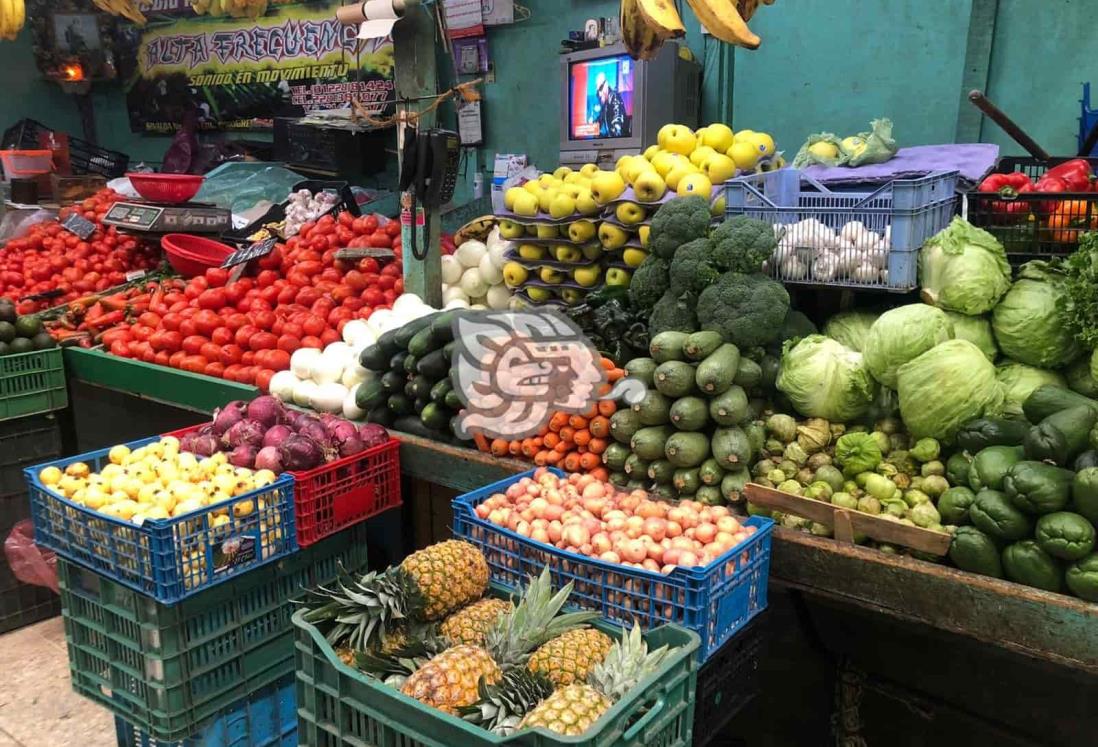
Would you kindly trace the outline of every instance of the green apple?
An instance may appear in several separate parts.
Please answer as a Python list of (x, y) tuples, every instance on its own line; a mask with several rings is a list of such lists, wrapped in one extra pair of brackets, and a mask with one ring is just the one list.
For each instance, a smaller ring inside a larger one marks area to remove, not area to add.
[(722, 123), (715, 123), (706, 127), (704, 133), (701, 137), (702, 144), (722, 153), (727, 151), (734, 141), (734, 134), (732, 129), (728, 126)]
[(585, 292), (574, 288), (565, 288), (561, 290), (561, 298), (567, 305), (575, 305), (583, 302), (585, 296)]
[(648, 254), (644, 250), (633, 247), (626, 247), (623, 252), (623, 261), (631, 267), (637, 267), (647, 258)]
[(587, 216), (592, 216), (598, 214), (601, 209), (589, 188), (581, 188), (579, 194), (575, 197), (576, 209), (580, 214)]
[(558, 191), (552, 200), (549, 207), (549, 214), (555, 219), (565, 218), (572, 215), (575, 211), (576, 207), (576, 200), (568, 194), (562, 191)]
[(645, 209), (636, 203), (627, 201), (619, 203), (615, 211), (615, 215), (620, 222), (626, 225), (633, 225), (641, 223), (647, 216)]
[(644, 202), (657, 202), (663, 197), (666, 192), (667, 186), (663, 178), (655, 171), (651, 169), (647, 169), (638, 175), (633, 184), (634, 193), (638, 199)]
[[(532, 217), (537, 215), (539, 208), (539, 199), (534, 195), (528, 191), (524, 194), (516, 196), (513, 212), (517, 215)], [(508, 238), (514, 238), (513, 236)]]
[(631, 273), (627, 270), (617, 267), (612, 267), (607, 270), (606, 277), (606, 284), (611, 287), (626, 287), (630, 284), (631, 278)]
[(638, 237), (643, 247), (647, 247), (649, 243), (651, 227), (647, 225), (643, 225), (638, 228)]
[(505, 284), (512, 289), (521, 286), (527, 279), (529, 274), (526, 268), (516, 262), (512, 261), (506, 263), (503, 268), (503, 275)]
[(550, 267), (542, 267), (539, 272), (539, 277), (541, 281), (550, 284), (559, 284), (564, 278), (563, 272)]
[[(520, 238), (525, 235), (525, 229), (523, 225), (507, 219), (503, 219), (499, 221), (500, 235), (501, 237), (508, 240)], [(511, 212), (514, 212), (513, 207)]]
[(598, 165), (593, 163), (587, 163), (582, 166), (579, 171), (581, 175), (590, 179), (594, 177), (599, 171)]
[(619, 173), (612, 171), (599, 171), (592, 179), (591, 193), (598, 205), (605, 205), (617, 199), (626, 190), (626, 184)]
[(568, 263), (574, 263), (580, 261), (583, 257), (582, 252), (578, 247), (567, 244), (562, 244), (554, 247), (554, 254), (557, 261)]
[(504, 204), (506, 209), (513, 212), (515, 202), (519, 195), (526, 193), (526, 191), (521, 187), (514, 187), (507, 189), (504, 195)]
[(537, 303), (542, 303), (552, 299), (552, 292), (548, 289), (537, 286), (530, 286), (524, 289), (531, 300)]
[(568, 234), (570, 239), (576, 243), (584, 243), (596, 237), (597, 233), (597, 228), (594, 222), (587, 220), (579, 220), (572, 223), (568, 226)]
[(556, 239), (560, 237), (560, 234), (557, 226), (552, 224), (538, 224), (536, 227), (536, 236), (540, 239)]
[(526, 260), (534, 261), (543, 259), (547, 252), (546, 248), (542, 246), (527, 243), (519, 244), (518, 251), (520, 257)]
[(697, 167), (704, 169), (704, 164), (709, 157), (717, 154), (717, 151), (710, 147), (706, 146), (699, 146), (688, 156), (691, 163)]
[(597, 284), (601, 274), (601, 268), (596, 265), (587, 267), (577, 268), (572, 271), (573, 280), (578, 284), (586, 288), (592, 287)]
[(684, 155), (688, 155), (693, 152), (697, 144), (697, 138), (694, 132), (687, 126), (676, 124), (669, 124), (660, 129), (658, 135), (658, 140), (660, 147), (666, 150)]
[(558, 168), (553, 172), (554, 179), (555, 178), (562, 181), (566, 181), (569, 176), (573, 174), (573, 170), (566, 166), (562, 166)]
[(589, 261), (593, 261), (599, 259), (604, 253), (602, 245), (597, 241), (593, 241), (585, 244), (581, 247), (581, 251), (584, 258)]
[(679, 185), (682, 179), (691, 174), (700, 173), (697, 168), (688, 162), (684, 162), (675, 167), (666, 177), (667, 186), (672, 190), (681, 193)]
[(698, 172), (684, 176), (678, 185), (677, 191), (679, 195), (697, 195), (703, 197), (708, 201), (711, 196), (713, 187), (712, 183), (705, 174)]
[(736, 165), (734, 161), (726, 155), (716, 153), (707, 160), (702, 168), (703, 171), (713, 184), (720, 184), (733, 178), (736, 173)]
[(598, 234), (600, 242), (605, 249), (610, 250), (615, 250), (620, 248), (628, 242), (629, 234), (622, 228), (614, 224), (604, 222), (599, 228)]

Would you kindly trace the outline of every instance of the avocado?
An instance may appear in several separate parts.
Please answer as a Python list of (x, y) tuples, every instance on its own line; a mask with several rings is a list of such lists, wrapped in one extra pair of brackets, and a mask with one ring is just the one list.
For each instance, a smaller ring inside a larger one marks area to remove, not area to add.
[(629, 377), (639, 380), (647, 386), (652, 386), (654, 378), (654, 374), (658, 365), (652, 358), (636, 358), (625, 364), (624, 369)]
[(668, 422), (670, 408), (672, 401), (656, 390), (648, 390), (644, 398), (639, 402), (635, 403), (632, 407), (642, 425), (651, 426), (660, 425)]
[(32, 344), (36, 350), (46, 350), (56, 347), (56, 343), (52, 336), (47, 332), (43, 331), (36, 335), (32, 339)]
[(695, 493), (701, 485), (700, 474), (698, 469), (678, 469), (674, 472), (672, 481), (675, 487), (679, 492), (689, 494)]
[(15, 327), (11, 322), (5, 321), (0, 321), (0, 342), (9, 343), (16, 337)]
[(716, 331), (701, 331), (690, 334), (683, 346), (683, 352), (689, 361), (700, 362), (717, 350), (723, 343), (722, 336)]
[(0, 299), (0, 321), (14, 324), (17, 318), (16, 310), (14, 303), (7, 299)]
[(16, 337), (10, 344), (10, 352), (14, 354), (19, 353), (25, 353), (34, 351), (34, 346), (31, 340), (25, 337)]
[(742, 387), (734, 385), (709, 402), (709, 415), (718, 425), (725, 426), (738, 425), (748, 418), (748, 399)]
[(649, 478), (653, 480), (656, 484), (668, 484), (672, 482), (672, 478), (675, 471), (674, 465), (668, 459), (659, 459), (650, 463), (647, 472)]
[(620, 409), (610, 418), (610, 427), (611, 435), (620, 443), (628, 445), (632, 437), (642, 426), (639, 416), (631, 409)]
[(643, 460), (648, 461), (664, 458), (665, 454), (665, 445), (674, 431), (666, 426), (655, 426), (638, 429), (629, 443), (634, 455)]
[(16, 335), (22, 337), (31, 338), (43, 331), (42, 322), (37, 317), (31, 316), (20, 316), (15, 322), (15, 327)]

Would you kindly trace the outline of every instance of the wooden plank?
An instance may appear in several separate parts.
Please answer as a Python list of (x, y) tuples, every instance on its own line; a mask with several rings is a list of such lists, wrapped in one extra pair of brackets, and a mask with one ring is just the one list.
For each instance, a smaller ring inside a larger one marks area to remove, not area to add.
[(401, 441), (401, 465), (403, 473), (422, 480), (463, 492), (468, 492), (532, 468), (531, 464), (509, 459), (499, 459), (473, 449), (445, 444), (404, 433), (393, 432), (393, 436)]
[(876, 540), (918, 550), (939, 556), (947, 554), (951, 541), (950, 535), (900, 523), (857, 511), (845, 510), (831, 504), (783, 492), (751, 483), (746, 486), (745, 493), (747, 500), (757, 505), (777, 509), (805, 518), (832, 528), (836, 539), (853, 545), (855, 534), (861, 534)]
[(904, 619), (928, 624), (1032, 657), (1098, 674), (1098, 605), (1072, 598), (903, 556), (897, 556), (777, 527), (774, 534), (770, 571), (773, 578), (809, 592), (830, 597)]

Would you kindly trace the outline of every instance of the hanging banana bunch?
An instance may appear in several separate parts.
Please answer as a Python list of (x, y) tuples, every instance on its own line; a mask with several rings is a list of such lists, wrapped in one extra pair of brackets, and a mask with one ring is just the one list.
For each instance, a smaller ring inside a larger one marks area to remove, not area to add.
[(26, 16), (24, 0), (0, 0), (0, 38), (7, 40), (14, 40), (25, 25)]
[(197, 15), (208, 15), (212, 17), (226, 17), (256, 19), (266, 14), (271, 0), (193, 0), (192, 7)]
[(121, 16), (140, 26), (144, 26), (148, 21), (141, 9), (153, 6), (153, 0), (93, 0), (94, 5), (101, 10), (116, 16)]
[[(673, 0), (621, 0), (620, 25), (624, 43), (633, 58), (645, 60), (654, 58), (666, 40), (683, 36), (686, 30)], [(759, 48), (761, 39), (748, 28), (747, 23), (753, 16), (760, 3), (771, 5), (776, 0), (687, 0), (694, 13), (713, 37), (727, 43), (751, 49)]]

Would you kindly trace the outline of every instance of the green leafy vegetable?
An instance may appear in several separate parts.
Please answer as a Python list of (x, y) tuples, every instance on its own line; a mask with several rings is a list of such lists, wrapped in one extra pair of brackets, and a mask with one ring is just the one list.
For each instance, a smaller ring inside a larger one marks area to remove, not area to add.
[(1059, 267), (1043, 261), (1031, 261), (1022, 266), (1017, 280), (995, 308), (992, 315), (992, 326), (1001, 351), (1015, 361), (1042, 368), (1056, 368), (1067, 365), (1082, 352), (1063, 319), (1059, 309), (1066, 294), (1066, 277)]
[(885, 312), (872, 325), (866, 338), (864, 353), (866, 365), (877, 380), (890, 388), (895, 388), (897, 382), (896, 373), (900, 366), (939, 344), (953, 338), (953, 326), (945, 312), (932, 306), (917, 303), (903, 306)]
[(1010, 269), (1003, 246), (988, 232), (973, 226), (959, 217), (955, 217), (949, 226), (927, 241), (920, 253), (919, 268), (921, 295), (924, 301), (943, 309), (977, 316), (990, 311), (1008, 290), (1011, 279)]
[(829, 319), (824, 326), (823, 334), (837, 341), (856, 352), (864, 353), (865, 341), (868, 335), (869, 330), (877, 317), (877, 313), (862, 311), (847, 311), (838, 313)]
[(1003, 414), (1009, 417), (1024, 417), (1023, 404), (1032, 392), (1039, 387), (1045, 384), (1066, 388), (1065, 378), (1057, 372), (1007, 360), (996, 368), (996, 374), (999, 381), (1003, 386), (1005, 398)]
[(670, 289), (669, 270), (669, 262), (651, 253), (641, 264), (633, 274), (629, 287), (629, 295), (632, 302), (639, 309), (649, 310), (656, 305), (666, 292)]
[(999, 352), (991, 326), (990, 319), (986, 316), (971, 316), (951, 311), (946, 311), (953, 325), (955, 338), (967, 340), (977, 346), (990, 361), (994, 362)]
[(977, 417), (1000, 412), (1004, 401), (1004, 391), (996, 376), (995, 368), (975, 345), (967, 341), (954, 339), (940, 344), (900, 367), (897, 378), (901, 417), (915, 438), (932, 437), (949, 442), (962, 424)]
[(651, 251), (657, 256), (669, 260), (673, 257), (680, 246), (700, 238), (706, 237), (711, 219), (710, 207), (707, 199), (699, 196), (678, 197), (662, 205), (653, 216), (651, 225), (650, 242)]
[(1089, 349), (1098, 348), (1098, 233), (1088, 231), (1080, 237), (1078, 249), (1068, 257), (1064, 265), (1064, 291), (1058, 300), (1058, 307), (1065, 326), (1083, 346)]
[(811, 335), (793, 345), (787, 343), (777, 381), (777, 388), (787, 396), (797, 411), (806, 416), (842, 422), (856, 420), (868, 410), (876, 394), (876, 385), (860, 353), (850, 350), (834, 340), (821, 335)]
[(760, 272), (764, 263), (772, 256), (777, 245), (773, 227), (769, 222), (743, 216), (735, 216), (724, 221), (711, 233), (711, 238), (714, 243), (713, 264), (723, 271), (738, 272), (748, 274)]

